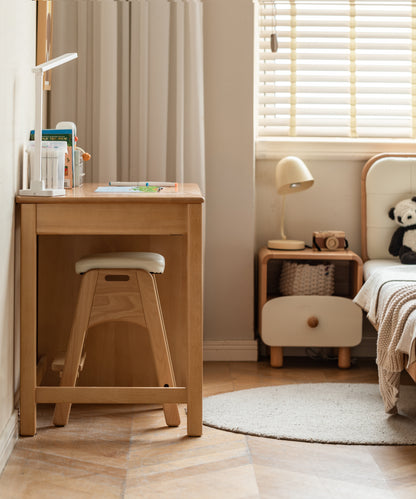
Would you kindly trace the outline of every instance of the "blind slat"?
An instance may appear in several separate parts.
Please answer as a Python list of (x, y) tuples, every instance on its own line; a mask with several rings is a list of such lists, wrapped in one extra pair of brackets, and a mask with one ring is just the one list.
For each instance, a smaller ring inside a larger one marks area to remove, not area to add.
[[(416, 116), (416, 55), (416, 23), (413, 17), (416, 3), (409, 0), (394, 1), (350, 0), (277, 0), (259, 4), (258, 53), (258, 135), (328, 136), (389, 137), (411, 137), (415, 136)], [(279, 44), (277, 54), (270, 51), (270, 36), (276, 32)]]
[[(366, 95), (356, 94), (357, 105), (380, 105), (380, 102), (387, 106), (393, 106), (402, 105), (411, 106), (411, 100), (408, 96), (400, 94), (390, 94)], [(302, 94), (298, 92), (296, 97), (297, 105), (302, 104), (321, 104), (324, 98), (326, 104), (345, 104), (350, 105), (350, 97), (344, 94), (326, 94), (323, 96), (320, 94)], [(287, 92), (279, 95), (265, 96), (259, 98), (259, 104), (267, 106), (282, 104), (286, 103), (289, 95)]]

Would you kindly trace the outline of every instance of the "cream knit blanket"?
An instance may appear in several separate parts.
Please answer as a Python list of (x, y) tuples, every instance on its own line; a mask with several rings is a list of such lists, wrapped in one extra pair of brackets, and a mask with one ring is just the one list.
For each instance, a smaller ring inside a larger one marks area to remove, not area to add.
[(377, 351), (377, 361), (379, 376), (379, 385), (386, 412), (393, 414), (397, 412), (397, 404), (399, 396), (400, 380), (400, 374), (405, 366), (405, 359), (404, 354), (409, 355), (408, 366), (414, 359), (414, 344), (416, 337), (416, 272), (412, 267), (384, 269), (371, 275), (353, 301), (367, 312), (369, 320), (378, 328)]
[[(372, 273), (370, 277), (366, 281), (354, 299), (355, 303), (368, 313), (368, 319), (377, 329), (380, 321), (379, 299), (382, 290), (392, 284), (400, 288), (402, 282), (416, 282), (416, 266), (408, 265), (402, 265), (383, 268)], [(388, 295), (392, 292), (388, 289)]]
[(397, 404), (399, 396), (400, 380), (400, 373), (405, 367), (405, 358), (404, 353), (398, 349), (399, 344), (408, 321), (411, 321), (412, 338), (411, 345), (414, 342), (416, 325), (415, 317), (416, 307), (416, 283), (412, 284), (403, 284), (403, 288), (391, 295), (380, 315), (380, 326), (378, 331), (377, 346), (377, 361), (379, 376), (379, 385), (386, 412), (393, 414), (397, 413)]

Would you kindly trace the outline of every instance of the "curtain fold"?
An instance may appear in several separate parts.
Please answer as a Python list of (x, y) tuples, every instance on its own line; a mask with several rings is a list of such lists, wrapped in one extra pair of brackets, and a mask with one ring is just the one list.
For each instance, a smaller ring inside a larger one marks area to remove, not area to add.
[[(92, 153), (88, 180), (106, 182), (110, 180), (196, 182), (205, 193), (205, 170), (202, 7), (202, 0), (141, 0), (106, 2), (92, 0), (56, 2), (54, 25), (54, 56), (70, 51), (78, 51), (79, 60), (52, 85), (50, 104), (50, 126), (54, 127), (57, 121), (74, 121), (77, 125), (80, 146)], [(76, 86), (76, 92), (70, 95), (65, 91), (71, 83)]]

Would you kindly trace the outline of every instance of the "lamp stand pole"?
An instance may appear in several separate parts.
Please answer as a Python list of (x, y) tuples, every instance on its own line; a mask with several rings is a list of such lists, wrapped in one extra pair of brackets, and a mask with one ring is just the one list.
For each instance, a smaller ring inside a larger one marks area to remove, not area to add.
[(42, 150), (42, 119), (43, 97), (43, 71), (39, 71), (35, 73), (35, 93), (36, 97), (35, 104), (35, 155), (34, 168), (30, 184), (30, 189), (36, 193), (45, 191), (45, 186), (44, 181), (42, 178), (41, 162)]
[(284, 231), (284, 225), (285, 211), (286, 199), (286, 195), (282, 195), (281, 200), (281, 210), (280, 225), (281, 239), (283, 240), (287, 240), (287, 237)]
[(286, 201), (286, 195), (282, 195), (281, 204), (280, 230), (281, 234), (281, 240), (269, 240), (266, 246), (270, 249), (283, 250), (301, 250), (305, 248), (305, 242), (298, 240), (288, 240), (284, 230), (285, 207)]

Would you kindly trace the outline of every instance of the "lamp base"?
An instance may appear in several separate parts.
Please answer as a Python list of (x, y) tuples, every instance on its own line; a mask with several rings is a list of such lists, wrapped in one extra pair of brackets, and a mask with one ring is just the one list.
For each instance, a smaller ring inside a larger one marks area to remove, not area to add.
[(268, 249), (287, 250), (301, 250), (305, 248), (305, 243), (304, 241), (294, 240), (285, 240), (281, 239), (283, 240), (269, 240), (267, 244)]
[(35, 189), (31, 188), (29, 189), (23, 189), (19, 190), (19, 195), (22, 196), (65, 196), (66, 192), (65, 189)]

